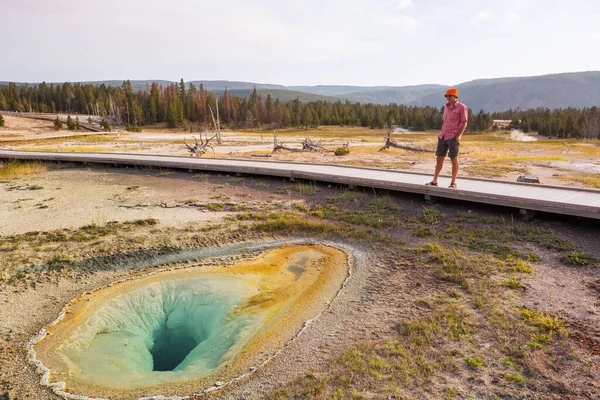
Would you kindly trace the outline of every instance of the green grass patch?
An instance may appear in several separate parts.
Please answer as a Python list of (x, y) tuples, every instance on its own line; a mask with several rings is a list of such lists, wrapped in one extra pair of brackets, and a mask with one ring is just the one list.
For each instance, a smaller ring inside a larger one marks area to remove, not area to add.
[(512, 372), (506, 372), (505, 375), (505, 379), (509, 382), (514, 383), (520, 385), (524, 385), (527, 383), (525, 379), (520, 373), (515, 371), (510, 371)]
[(512, 276), (507, 280), (505, 281), (505, 285), (509, 288), (515, 290), (521, 289), (523, 288), (523, 284), (521, 280), (516, 276)]
[(566, 326), (565, 322), (561, 318), (550, 315), (537, 310), (524, 307), (520, 310), (520, 314), (526, 322), (539, 328), (543, 331), (549, 334), (561, 334), (565, 332)]
[(576, 252), (576, 251), (568, 254), (566, 259), (568, 264), (571, 265), (588, 265), (596, 261), (596, 258), (590, 254), (586, 252)]
[(475, 279), (480, 279), (488, 277), (503, 267), (503, 265), (488, 255), (476, 254), (470, 254), (463, 250), (445, 247), (439, 244), (428, 244), (426, 247), (431, 258), (439, 267), (435, 272), (436, 277), (442, 280), (452, 282), (457, 284), (464, 289), (469, 289), (470, 285), (469, 281)]
[(224, 204), (222, 203), (208, 203), (206, 206), (206, 208), (210, 211), (215, 212), (219, 212), (223, 211), (224, 207)]
[(465, 357), (465, 362), (470, 368), (477, 369), (483, 367), (483, 362), (480, 357)]
[(297, 212), (292, 211), (290, 212), (280, 212), (264, 213), (252, 212), (240, 213), (230, 218), (240, 221), (256, 221), (252, 229), (262, 232), (282, 234), (333, 234), (340, 237), (344, 232), (343, 228), (339, 225)]

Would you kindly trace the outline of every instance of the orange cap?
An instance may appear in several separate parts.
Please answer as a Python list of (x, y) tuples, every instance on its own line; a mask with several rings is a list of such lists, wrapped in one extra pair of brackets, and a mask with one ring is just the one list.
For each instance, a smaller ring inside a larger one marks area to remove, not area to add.
[(446, 91), (445, 96), (451, 95), (457, 98), (458, 98), (458, 90), (455, 88), (451, 88)]

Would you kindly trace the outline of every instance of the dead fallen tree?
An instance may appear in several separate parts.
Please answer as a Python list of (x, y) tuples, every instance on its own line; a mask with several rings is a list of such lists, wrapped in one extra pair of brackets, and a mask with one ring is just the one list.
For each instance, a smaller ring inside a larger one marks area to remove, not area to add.
[(294, 152), (333, 152), (333, 150), (329, 150), (322, 146), (322, 140), (317, 141), (311, 138), (306, 138), (301, 142), (302, 146), (301, 148), (293, 147), (286, 146), (284, 143), (278, 142), (277, 138), (276, 129), (274, 132), (274, 143), (273, 152), (284, 150)]
[(431, 143), (424, 144), (420, 144), (412, 142), (404, 142), (398, 143), (391, 138), (391, 131), (388, 131), (386, 138), (385, 136), (386, 141), (384, 145), (379, 149), (379, 152), (386, 150), (391, 147), (416, 152), (433, 153), (435, 152)]
[(270, 154), (251, 154), (250, 157), (263, 158), (270, 158), (273, 156)]
[(306, 137), (302, 142), (302, 148), (307, 151), (312, 152), (331, 152), (332, 150), (327, 149), (321, 145), (322, 141), (321, 139), (317, 141), (311, 138)]
[(285, 150), (293, 152), (305, 152), (305, 150), (300, 148), (296, 148), (290, 147), (287, 146), (282, 143), (278, 142), (277, 137), (277, 131), (276, 129), (273, 133), (274, 137), (274, 143), (273, 152), (282, 151), (280, 150)]
[(190, 153), (190, 156), (194, 157), (198, 157), (206, 153), (209, 147), (215, 154), (214, 148), (209, 144), (211, 140), (215, 138), (216, 135), (210, 138), (206, 134), (206, 140), (203, 140), (201, 133), (200, 137), (200, 141), (199, 143), (195, 136), (192, 136), (195, 142), (194, 145), (188, 145), (184, 139), (184, 144)]

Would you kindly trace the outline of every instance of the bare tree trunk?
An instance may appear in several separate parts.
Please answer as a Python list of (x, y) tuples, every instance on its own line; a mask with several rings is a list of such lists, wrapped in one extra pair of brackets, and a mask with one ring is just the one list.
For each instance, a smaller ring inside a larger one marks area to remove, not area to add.
[(216, 136), (217, 142), (218, 144), (222, 144), (220, 130), (220, 126), (218, 110), (218, 103), (217, 106), (217, 116), (216, 121), (211, 107), (209, 104), (209, 108), (213, 122), (214, 128), (216, 132)]
[(129, 115), (130, 115), (128, 107), (128, 103), (127, 98), (125, 102), (126, 107), (127, 121), (128, 125), (129, 124), (132, 122), (129, 119)]
[(386, 141), (384, 145), (379, 149), (379, 152), (383, 151), (391, 147), (412, 151), (419, 152), (432, 153), (436, 152), (432, 149), (429, 149), (423, 145), (419, 145), (415, 143), (403, 143), (399, 144), (391, 138), (391, 130), (389, 130), (387, 136), (385, 137)]

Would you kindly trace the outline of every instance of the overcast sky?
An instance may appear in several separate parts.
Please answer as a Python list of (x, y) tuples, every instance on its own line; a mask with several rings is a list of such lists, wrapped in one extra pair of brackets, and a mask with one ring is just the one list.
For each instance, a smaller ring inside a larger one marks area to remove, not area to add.
[(233, 80), (290, 85), (342, 84), (357, 85), (409, 85), (429, 83), (454, 84), (480, 78), (539, 75), (550, 73), (600, 70), (600, 2), (593, 0), (507, 0), (485, 1), (463, 0), (147, 0), (0, 0), (0, 81), (76, 81), (116, 79)]

